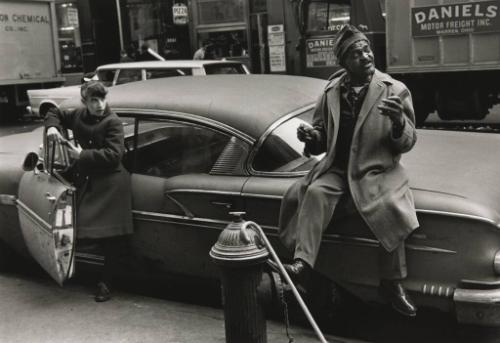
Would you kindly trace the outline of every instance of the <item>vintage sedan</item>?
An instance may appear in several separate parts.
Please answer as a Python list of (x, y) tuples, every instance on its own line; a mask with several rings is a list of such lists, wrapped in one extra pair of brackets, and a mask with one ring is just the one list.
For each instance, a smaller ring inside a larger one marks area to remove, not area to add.
[[(238, 61), (224, 60), (170, 60), (168, 61), (149, 61), (118, 63), (102, 65), (97, 68), (92, 79), (101, 81), (108, 87), (136, 81), (177, 76), (202, 76), (216, 74), (248, 74), (250, 73), (246, 65)], [(45, 117), (48, 110), (54, 107), (58, 107), (63, 101), (79, 95), (80, 91), (80, 85), (72, 85), (74, 86), (59, 87), (47, 89), (35, 89), (27, 91), (30, 104), (28, 111), (36, 116)]]
[[(245, 219), (260, 223), (281, 256), (286, 259), (291, 257), (280, 245), (277, 235), (279, 209), (283, 194), (290, 185), (306, 173), (321, 157), (302, 156), (303, 145), (296, 138), (297, 125), (311, 121), (315, 100), (325, 86), (325, 81), (303, 77), (268, 75), (225, 75), (200, 78), (184, 77), (150, 80), (113, 87), (109, 95), (111, 106), (122, 118), (127, 133), (124, 163), (132, 175), (134, 227), (130, 260), (143, 271), (215, 279), (217, 268), (211, 261), (208, 254), (222, 230), (231, 220), (230, 211), (245, 211)], [(401, 161), (409, 173), (421, 227), (410, 236), (406, 245), (409, 276), (404, 283), (418, 305), (436, 308), (454, 313), (459, 322), (495, 326), (500, 324), (500, 189), (500, 158), (495, 158), (494, 147), (500, 145), (500, 136), (492, 133), (419, 130), (418, 143)], [(65, 178), (66, 156), (64, 146), (46, 146), (39, 155), (25, 153), (37, 150), (43, 138), (43, 127), (32, 132), (0, 138), (0, 239), (20, 253), (30, 253), (61, 283), (80, 267), (78, 263), (102, 264), (102, 256), (92, 249), (74, 251), (75, 214), (71, 181)], [(366, 301), (383, 301), (378, 295), (378, 243), (357, 213), (342, 217), (325, 233), (316, 267), (317, 272), (330, 280), (332, 285), (345, 290)], [(65, 109), (78, 106), (79, 98), (64, 103)], [(77, 263), (73, 269), (73, 255)]]

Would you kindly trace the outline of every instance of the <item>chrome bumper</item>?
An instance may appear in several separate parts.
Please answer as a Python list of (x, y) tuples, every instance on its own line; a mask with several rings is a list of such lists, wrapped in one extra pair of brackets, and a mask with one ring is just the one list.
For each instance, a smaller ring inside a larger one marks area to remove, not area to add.
[(455, 304), (456, 317), (459, 323), (488, 326), (500, 326), (500, 289), (490, 289), (486, 290), (472, 289), (463, 289), (457, 288), (454, 293), (453, 297)]

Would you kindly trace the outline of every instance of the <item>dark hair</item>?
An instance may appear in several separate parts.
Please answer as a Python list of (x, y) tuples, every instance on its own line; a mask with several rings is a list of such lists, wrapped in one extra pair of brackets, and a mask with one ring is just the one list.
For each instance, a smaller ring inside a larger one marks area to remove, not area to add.
[(90, 97), (97, 97), (103, 99), (105, 98), (108, 92), (106, 88), (100, 81), (92, 80), (82, 85), (81, 90), (81, 95), (82, 101), (83, 101)]

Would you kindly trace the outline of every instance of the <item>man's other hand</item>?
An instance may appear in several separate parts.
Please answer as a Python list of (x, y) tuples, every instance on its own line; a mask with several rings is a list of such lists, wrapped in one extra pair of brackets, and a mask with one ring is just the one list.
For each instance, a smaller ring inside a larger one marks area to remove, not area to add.
[(315, 135), (314, 130), (312, 127), (305, 124), (300, 124), (298, 128), (297, 129), (297, 138), (302, 142), (310, 142), (314, 140), (315, 139)]

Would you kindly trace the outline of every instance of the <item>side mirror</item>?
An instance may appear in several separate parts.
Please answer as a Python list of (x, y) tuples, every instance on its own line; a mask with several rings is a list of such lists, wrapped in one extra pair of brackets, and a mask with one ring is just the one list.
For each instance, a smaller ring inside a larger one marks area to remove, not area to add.
[(39, 158), (38, 154), (34, 152), (30, 152), (26, 156), (22, 167), (24, 171), (34, 171), (37, 166)]

